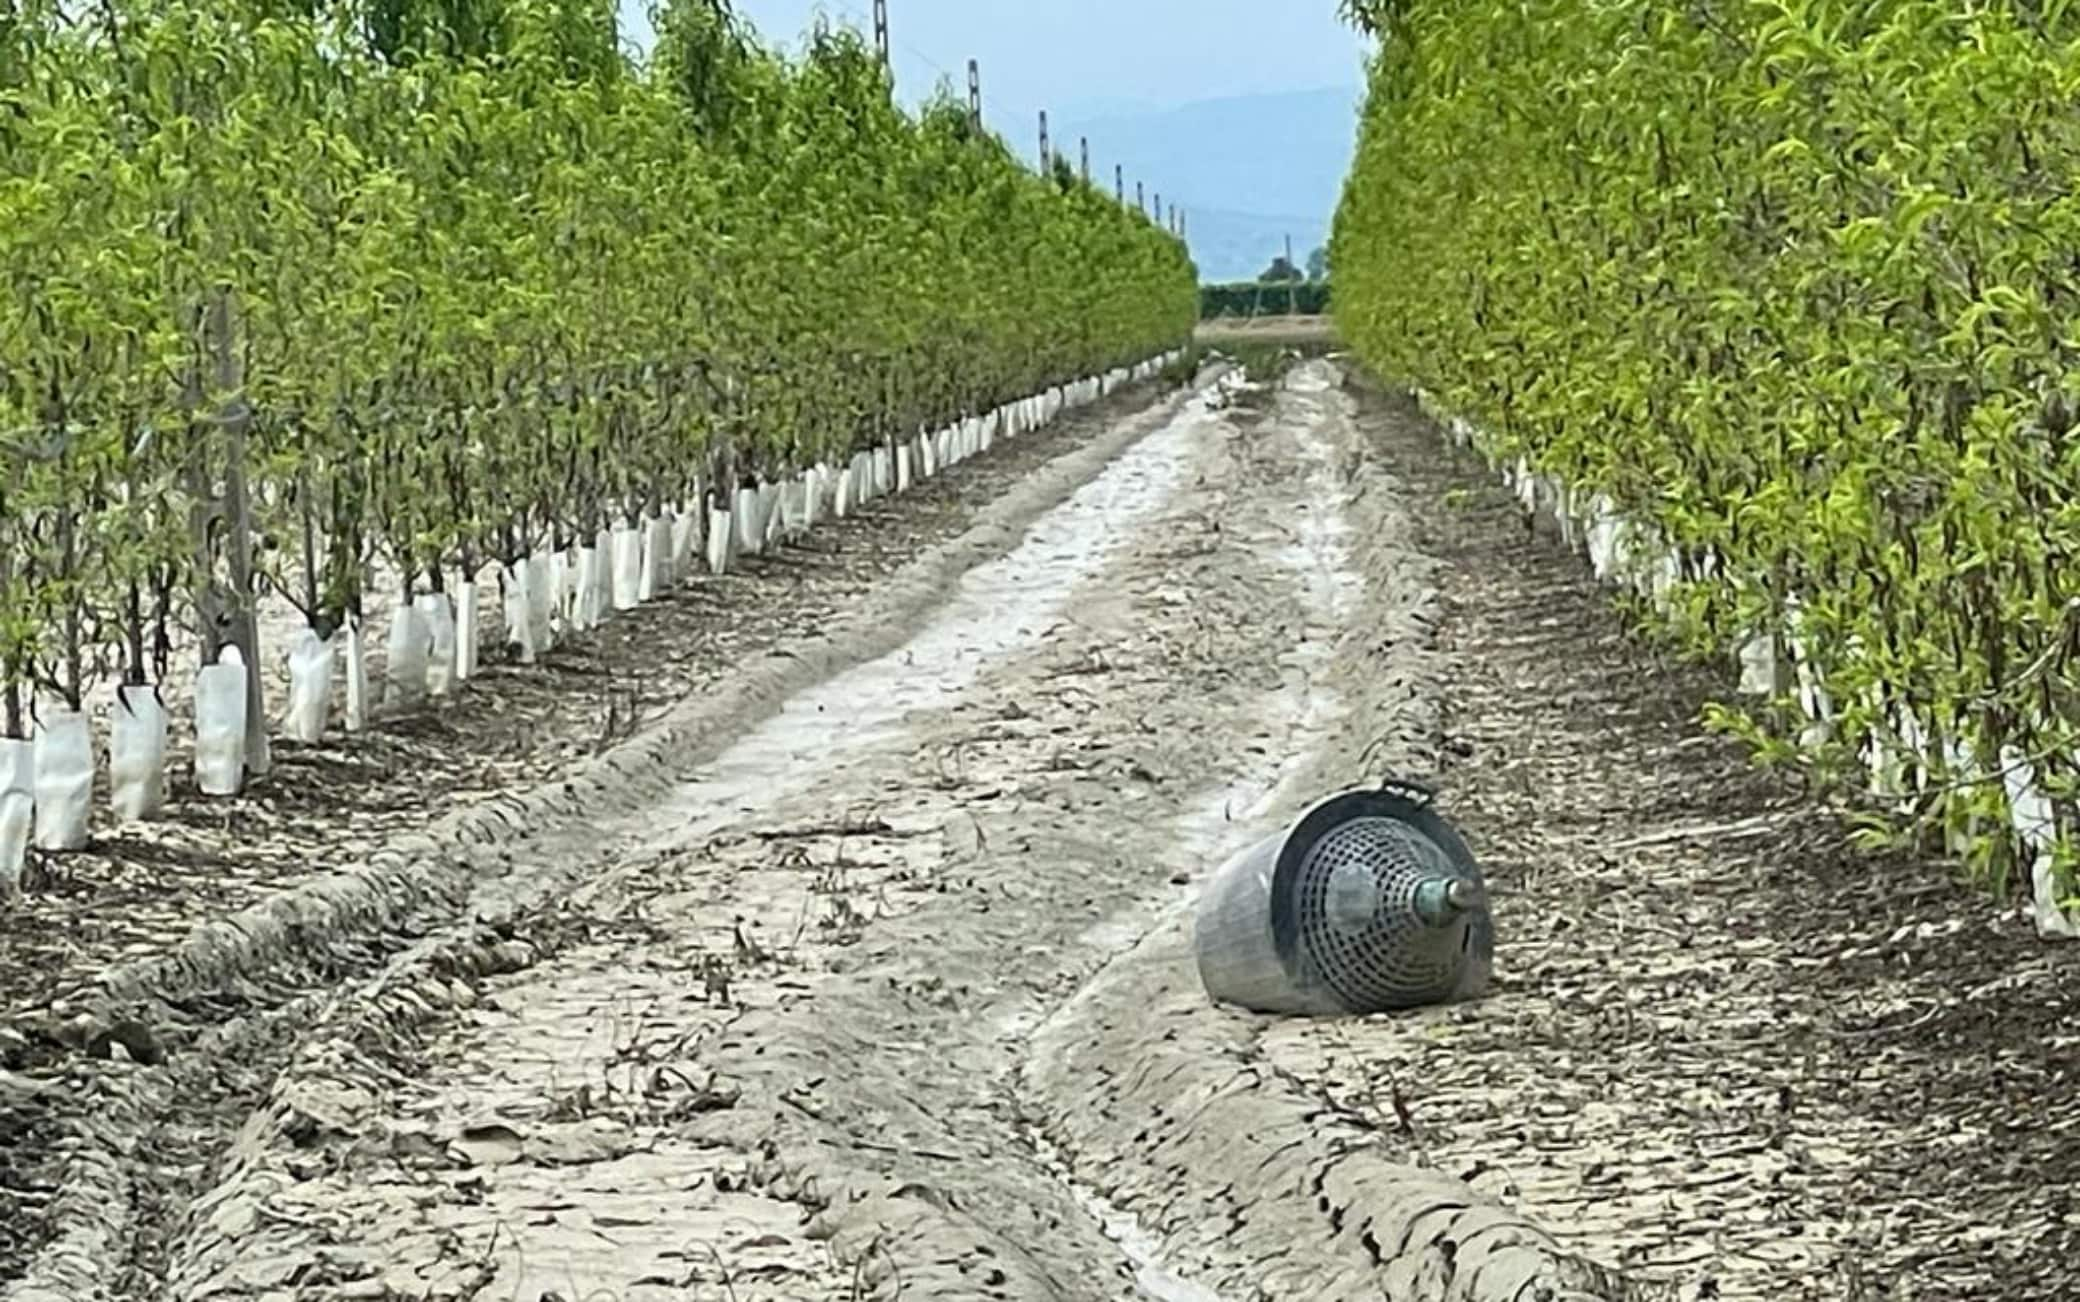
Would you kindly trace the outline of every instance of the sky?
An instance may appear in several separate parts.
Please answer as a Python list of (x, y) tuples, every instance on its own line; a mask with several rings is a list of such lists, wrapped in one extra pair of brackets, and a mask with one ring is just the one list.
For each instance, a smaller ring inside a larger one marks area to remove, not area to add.
[[(1215, 98), (1360, 84), (1362, 72), (1360, 39), (1336, 18), (1336, 0), (888, 0), (900, 98), (915, 103), (945, 77), (964, 95), (967, 59), (980, 60), (986, 115), (1007, 135), (1026, 122), (1037, 139), (1037, 113), (1043, 108), (1062, 118), (1088, 119)], [(769, 42), (792, 46), (819, 12), (870, 31), (872, 0), (737, 0), (735, 6)], [(647, 0), (621, 0), (626, 35), (647, 46)]]

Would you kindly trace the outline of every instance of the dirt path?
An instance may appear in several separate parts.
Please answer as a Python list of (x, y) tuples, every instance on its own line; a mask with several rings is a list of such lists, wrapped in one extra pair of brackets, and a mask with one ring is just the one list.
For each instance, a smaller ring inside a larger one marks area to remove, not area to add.
[[(1308, 568), (1326, 561), (1273, 530), (1275, 508), (1302, 499), (1291, 448), (1256, 447), (1202, 407), (1156, 431), (1032, 531), (1018, 551), (969, 575), (950, 606), (903, 648), (798, 698), (675, 797), (621, 868), (540, 928), (579, 939), (487, 992), (479, 1010), (400, 1040), (378, 1033), (312, 1044), (276, 1092), (277, 1108), (218, 1207), (270, 1206), (284, 1215), (272, 1228), (234, 1212), (235, 1233), (190, 1235), (174, 1277), (200, 1298), (209, 1279), (287, 1282), (327, 1239), (361, 1247), (332, 1258), (403, 1296), (585, 1294), (678, 1297), (695, 1285), (729, 1286), (739, 1298), (853, 1297), (856, 1284), (901, 1283), (903, 1297), (1131, 1297), (1124, 1255), (1041, 1158), (1016, 1072), (1041, 1014), (1125, 939), (1192, 866), (1168, 841), (1167, 824), (1252, 746), (1271, 775), (1305, 706), (1305, 666), (1279, 667), (1307, 618)], [(314, 1112), (338, 1133), (339, 1166), (285, 1198), (263, 1196), (311, 1147), (296, 1138)], [(366, 1056), (423, 1087), (371, 1090)], [(398, 1197), (428, 1179), (440, 1197)]]
[[(182, 1113), (172, 1084), (144, 1084), (127, 1104), (158, 1119), (124, 1170), (173, 1197), (146, 1203), (122, 1298), (1155, 1299), (1161, 1302), (1609, 1297), (2058, 1298), (2073, 1281), (2071, 1073), (2073, 967), (1926, 867), (1853, 860), (1826, 823), (1746, 773), (1732, 749), (1694, 735), (1697, 683), (1651, 671), (1554, 543), (1526, 541), (1522, 524), (1403, 409), (1351, 395), (1316, 361), (1275, 392), (1215, 389), (1133, 434), (1120, 455), (879, 655), (803, 689), (635, 813), (596, 820), (586, 845), (544, 845), (479, 887), (465, 918), (398, 938), (370, 974), (319, 986), (276, 1019), (240, 1112)], [(1277, 1023), (1207, 1006), (1189, 956), (1189, 909), (1212, 862), (1322, 793), (1392, 773), (1439, 781), (1502, 894), (1498, 993), (1484, 1003), (1409, 1017)], [(1626, 1284), (1591, 1259), (1670, 1284)], [(243, 1043), (221, 1028), (190, 1055)]]

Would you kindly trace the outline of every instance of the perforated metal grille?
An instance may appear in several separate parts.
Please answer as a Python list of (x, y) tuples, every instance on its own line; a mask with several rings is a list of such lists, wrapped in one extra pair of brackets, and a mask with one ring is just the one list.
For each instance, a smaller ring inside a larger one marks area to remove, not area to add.
[(1425, 926), (1414, 907), (1418, 885), (1444, 874), (1475, 880), (1473, 873), (1415, 828), (1392, 818), (1365, 817), (1344, 822), (1321, 837), (1308, 851), (1296, 877), (1300, 945), (1323, 982), (1354, 1011), (1375, 1011), (1430, 1003), (1450, 998), (1467, 950), (1467, 919), (1436, 929)]

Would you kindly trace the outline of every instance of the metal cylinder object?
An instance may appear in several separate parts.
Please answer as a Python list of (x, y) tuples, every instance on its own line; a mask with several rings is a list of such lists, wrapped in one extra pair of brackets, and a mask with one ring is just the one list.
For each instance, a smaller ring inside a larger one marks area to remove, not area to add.
[(1194, 939), (1200, 975), (1211, 999), (1260, 1012), (1318, 1016), (1363, 1014), (1459, 1001), (1485, 994), (1492, 971), (1493, 930), (1481, 868), (1462, 838), (1433, 807), (1434, 793), (1413, 783), (1392, 781), (1375, 790), (1348, 791), (1316, 806), (1286, 829), (1234, 855), (1216, 871), (1199, 902)]

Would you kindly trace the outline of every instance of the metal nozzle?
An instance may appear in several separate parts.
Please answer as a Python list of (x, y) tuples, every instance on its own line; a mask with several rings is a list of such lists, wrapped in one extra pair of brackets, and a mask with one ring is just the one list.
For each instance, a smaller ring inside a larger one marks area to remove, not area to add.
[(1461, 915), (1479, 906), (1480, 893), (1472, 883), (1457, 877), (1445, 877), (1425, 881), (1417, 887), (1413, 903), (1415, 912), (1427, 926), (1439, 927), (1449, 924)]

